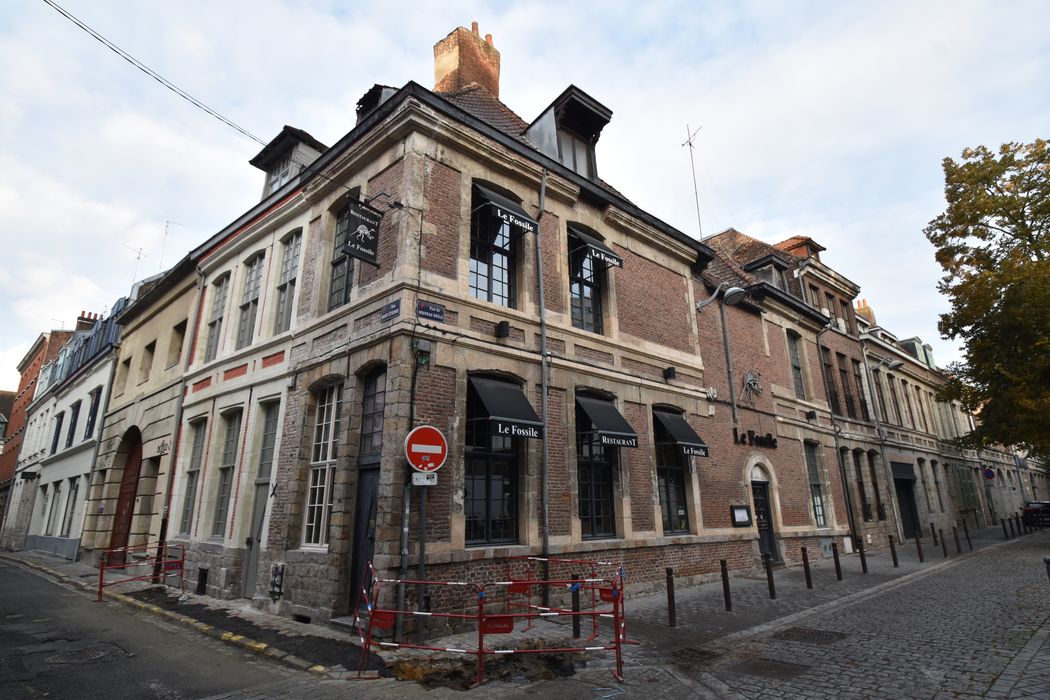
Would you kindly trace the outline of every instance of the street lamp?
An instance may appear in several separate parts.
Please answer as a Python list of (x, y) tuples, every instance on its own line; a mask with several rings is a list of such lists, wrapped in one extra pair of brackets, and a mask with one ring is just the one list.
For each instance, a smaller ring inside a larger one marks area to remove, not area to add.
[(895, 370), (904, 365), (903, 361), (884, 356), (880, 358), (874, 367), (870, 366), (868, 362), (867, 346), (863, 343), (863, 349), (869, 384), (869, 396), (871, 396), (872, 415), (875, 423), (879, 439), (881, 457), (887, 481), (887, 488), (891, 507), (895, 516), (897, 533), (900, 543), (904, 541), (901, 521), (900, 506), (896, 497), (895, 486), (891, 467), (886, 455), (886, 436), (879, 415), (881, 406), (877, 399), (873, 372), (881, 367), (885, 367), (889, 370)]
[(738, 424), (738, 419), (734, 377), (725, 309), (725, 305), (736, 305), (745, 299), (747, 292), (742, 288), (735, 286), (728, 286), (724, 283), (719, 283), (714, 292), (708, 299), (697, 302), (697, 313), (702, 312), (703, 308), (717, 299), (720, 292), (725, 288), (719, 307), (724, 349), (725, 354), (733, 424), (735, 429)]

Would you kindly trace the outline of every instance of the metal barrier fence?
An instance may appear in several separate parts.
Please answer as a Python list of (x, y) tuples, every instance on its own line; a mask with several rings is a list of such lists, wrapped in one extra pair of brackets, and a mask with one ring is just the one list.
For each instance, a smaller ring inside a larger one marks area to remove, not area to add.
[[(485, 657), (532, 653), (575, 653), (601, 651), (613, 651), (615, 660), (613, 677), (623, 682), (622, 645), (625, 641), (622, 570), (612, 577), (597, 577), (577, 579), (532, 579), (497, 581), (483, 583), (379, 578), (370, 562), (371, 589), (363, 588), (361, 594), (369, 616), (362, 635), (360, 615), (354, 617), (362, 648), (358, 679), (374, 679), (380, 676), (363, 676), (368, 652), (373, 647), (393, 649), (399, 648), (473, 655), (477, 658), (475, 686), (484, 683)], [(485, 636), (513, 633), (516, 619), (529, 621), (522, 631), (531, 629), (533, 619), (561, 616), (576, 617), (590, 616), (594, 622), (594, 632), (587, 641), (593, 641), (598, 635), (598, 618), (611, 619), (613, 635), (610, 643), (593, 645), (544, 648), (492, 648), (486, 645)], [(377, 641), (374, 636), (376, 631), (393, 629), (399, 616), (475, 621), (477, 633), (477, 648), (459, 648), (397, 642)], [(477, 612), (471, 613), (416, 611), (382, 608), (378, 606), (383, 584), (424, 585), (438, 587), (458, 587), (471, 590), (476, 598)], [(509, 601), (512, 589), (531, 598), (532, 587), (552, 587), (574, 592), (589, 590), (596, 604), (591, 609), (583, 611), (554, 606), (538, 606), (528, 602), (522, 612), (490, 613), (486, 611), (487, 592), (502, 593), (507, 597), (503, 610), (513, 610)], [(598, 602), (610, 604), (607, 608), (599, 607)]]
[[(180, 590), (184, 590), (185, 547), (181, 544), (148, 543), (106, 550), (100, 557), (97, 602), (102, 601), (104, 587), (130, 582), (147, 580), (167, 585), (168, 577), (178, 574)], [(149, 573), (108, 581), (105, 576), (107, 571), (119, 570), (133, 573), (147, 566)]]

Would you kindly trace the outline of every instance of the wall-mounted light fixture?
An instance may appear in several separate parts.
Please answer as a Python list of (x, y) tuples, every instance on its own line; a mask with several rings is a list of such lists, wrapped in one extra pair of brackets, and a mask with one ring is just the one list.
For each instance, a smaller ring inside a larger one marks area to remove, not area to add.
[(495, 338), (507, 338), (510, 334), (510, 324), (508, 320), (503, 320), (496, 323), (495, 330)]
[(815, 420), (817, 417), (817, 412), (814, 410), (810, 410), (805, 412), (805, 418), (808, 420)]
[(668, 381), (672, 380), (676, 378), (676, 368), (672, 366), (668, 366), (663, 371), (663, 378)]

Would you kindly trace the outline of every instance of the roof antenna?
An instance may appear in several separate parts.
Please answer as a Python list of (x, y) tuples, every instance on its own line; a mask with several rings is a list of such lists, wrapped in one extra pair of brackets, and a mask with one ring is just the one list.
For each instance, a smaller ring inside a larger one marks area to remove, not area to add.
[(134, 248), (125, 244), (120, 244), (121, 246), (126, 248), (136, 254), (136, 259), (131, 282), (132, 286), (134, 286), (136, 280), (138, 264), (143, 257), (147, 257), (142, 248)]
[(158, 271), (163, 271), (163, 260), (166, 243), (169, 231), (169, 226), (173, 224), (181, 227), (185, 225), (172, 220), (166, 220), (165, 223), (164, 233), (160, 255), (160, 259), (158, 267)]
[(697, 214), (699, 239), (702, 243), (704, 237), (703, 235), (701, 222), (698, 189), (694, 159), (694, 140), (696, 136), (703, 127), (698, 127), (698, 129), (691, 132), (690, 128), (687, 123), (687, 141), (680, 145), (689, 147), (690, 161), (691, 165)]

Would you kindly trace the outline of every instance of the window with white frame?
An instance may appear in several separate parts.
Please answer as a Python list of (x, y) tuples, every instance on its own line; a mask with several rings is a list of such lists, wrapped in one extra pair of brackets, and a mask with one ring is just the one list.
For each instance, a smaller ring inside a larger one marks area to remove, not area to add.
[(218, 472), (218, 478), (215, 507), (211, 533), (211, 537), (223, 537), (225, 532), (228, 518), (230, 499), (237, 457), (242, 417), (242, 410), (236, 410), (224, 414), (223, 419), (225, 429), (221, 461)]
[(265, 257), (263, 253), (259, 253), (246, 263), (246, 270), (240, 312), (236, 349), (241, 349), (251, 344), (254, 332), (259, 303), (263, 266)]
[(316, 395), (317, 402), (314, 435), (311, 456), (303, 540), (304, 545), (327, 546), (330, 524), (335, 470), (338, 453), (339, 416), (342, 397), (342, 386), (337, 384), (319, 390)]
[(811, 492), (813, 510), (816, 527), (821, 528), (827, 527), (824, 490), (820, 464), (819, 444), (806, 441), (804, 445), (805, 456)]
[(349, 238), (350, 214), (348, 202), (336, 215), (335, 236), (334, 236), (327, 310), (330, 311), (349, 302), (352, 285), (353, 271), (353, 258), (346, 253), (343, 249)]
[(179, 530), (181, 534), (189, 535), (191, 531), (198, 485), (203, 456), (207, 424), (206, 420), (200, 420), (190, 423), (191, 435), (191, 444), (190, 459), (186, 474), (185, 486)]
[(277, 298), (274, 328), (274, 333), (279, 334), (290, 329), (293, 305), (297, 280), (297, 273), (301, 249), (302, 231), (296, 231), (282, 240), (282, 260), (280, 273), (277, 286)]
[(226, 301), (230, 279), (230, 275), (227, 273), (218, 279), (212, 286), (212, 305), (208, 325), (204, 362), (210, 362), (216, 358), (221, 340)]
[(605, 285), (605, 266), (595, 258), (590, 247), (581, 244), (573, 237), (569, 235), (569, 270), (571, 321), (573, 327), (598, 334), (603, 334), (602, 296)]
[(290, 180), (293, 172), (292, 163), (292, 157), (288, 155), (274, 162), (273, 166), (268, 173), (268, 187), (269, 193), (273, 193)]

